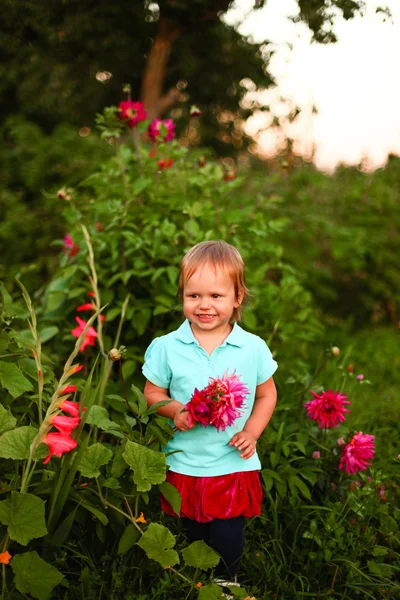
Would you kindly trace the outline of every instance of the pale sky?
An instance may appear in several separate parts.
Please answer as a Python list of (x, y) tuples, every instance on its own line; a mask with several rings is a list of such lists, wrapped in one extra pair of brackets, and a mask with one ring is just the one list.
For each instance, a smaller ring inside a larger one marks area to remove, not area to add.
[[(271, 106), (275, 115), (283, 116), (296, 105), (303, 110), (297, 120), (286, 128), (287, 134), (295, 140), (295, 150), (307, 156), (315, 148), (314, 161), (320, 169), (332, 170), (339, 162), (356, 165), (362, 161), (366, 170), (384, 166), (389, 153), (400, 154), (400, 0), (365, 0), (364, 16), (347, 21), (341, 18), (336, 19), (334, 30), (339, 40), (336, 44), (323, 45), (311, 43), (311, 35), (305, 24), (294, 24), (286, 17), (297, 15), (298, 7), (296, 0), (268, 0), (265, 7), (258, 11), (251, 11), (253, 0), (237, 0), (235, 6), (225, 17), (229, 24), (241, 23), (238, 30), (245, 35), (251, 35), (256, 42), (271, 40), (275, 53), (271, 59), (269, 69), (277, 83), (277, 89), (260, 93), (253, 91), (249, 82), (248, 105), (254, 108), (254, 116), (247, 121), (246, 131), (256, 137), (260, 154), (270, 155), (275, 152), (279, 141), (271, 129), (267, 129), (272, 119), (259, 109), (262, 104)], [(380, 13), (376, 13), (376, 7), (388, 5), (393, 15), (393, 22)], [(318, 109), (318, 114), (312, 114), (312, 105)], [(279, 102), (282, 97), (286, 102)]]

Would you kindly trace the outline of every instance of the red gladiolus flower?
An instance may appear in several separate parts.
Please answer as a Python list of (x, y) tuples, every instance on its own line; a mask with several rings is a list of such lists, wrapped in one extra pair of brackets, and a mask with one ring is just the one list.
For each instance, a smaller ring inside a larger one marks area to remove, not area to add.
[[(86, 332), (85, 337), (81, 345), (80, 349), (81, 353), (87, 346), (95, 346), (95, 340), (97, 337), (97, 333), (91, 325)], [(74, 317), (78, 323), (78, 326), (71, 331), (72, 335), (79, 338), (86, 326), (86, 322), (78, 317)]]
[(356, 474), (360, 470), (365, 470), (371, 463), (367, 461), (373, 458), (375, 451), (374, 436), (360, 432), (358, 432), (353, 437), (349, 443), (343, 449), (339, 465), (339, 469), (343, 469), (346, 474)]
[(239, 417), (242, 411), (238, 410), (243, 406), (246, 396), (249, 392), (248, 388), (241, 382), (239, 377), (234, 373), (229, 376), (226, 371), (221, 378), (211, 378), (207, 387), (200, 391), (196, 389), (190, 401), (185, 405), (189, 413), (188, 418), (188, 422), (192, 424), (196, 422), (203, 426), (212, 425), (218, 430), (224, 431), (226, 427), (232, 425), (235, 419)]
[(64, 400), (59, 407), (61, 410), (68, 413), (74, 417), (78, 417), (80, 413), (79, 412), (79, 405), (77, 402), (73, 402), (68, 400)]
[[(175, 124), (172, 119), (162, 120), (158, 119), (154, 119), (149, 126), (148, 130), (148, 134), (150, 138), (154, 141), (160, 142), (164, 142), (171, 141), (175, 136)], [(165, 129), (167, 133), (161, 132), (161, 128)]]
[(346, 420), (344, 413), (349, 413), (350, 411), (343, 406), (351, 403), (345, 399), (348, 397), (341, 394), (338, 392), (333, 392), (330, 388), (327, 392), (323, 392), (319, 395), (313, 391), (309, 392), (314, 396), (314, 400), (305, 403), (305, 405), (309, 419), (317, 421), (320, 429), (324, 428), (337, 427), (339, 423)]
[(57, 415), (52, 418), (50, 422), (60, 432), (64, 435), (67, 436), (71, 435), (73, 429), (75, 429), (79, 424), (80, 420), (79, 416), (72, 417)]
[(42, 441), (49, 447), (49, 454), (42, 463), (47, 464), (50, 460), (53, 455), (60, 457), (66, 452), (70, 451), (77, 447), (77, 442), (70, 437), (61, 433), (48, 433)]
[(91, 303), (87, 303), (82, 305), (81, 305), (77, 307), (77, 310), (80, 311), (91, 310), (95, 310), (95, 308)]
[(73, 365), (75, 366), (71, 367), (71, 372), (69, 374), (71, 375), (76, 373), (83, 369), (83, 365)]
[(79, 251), (80, 247), (75, 243), (74, 243), (70, 234), (66, 234), (64, 237), (64, 252), (69, 254), (70, 257), (74, 257)]
[(95, 293), (92, 291), (88, 291), (88, 295), (91, 297), (95, 297)]
[(118, 117), (120, 120), (124, 120), (128, 121), (128, 124), (131, 129), (135, 127), (138, 123), (146, 119), (147, 115), (144, 108), (144, 104), (140, 102), (133, 102), (128, 100), (120, 102), (118, 108), (119, 112)]
[(61, 395), (67, 395), (65, 394), (75, 393), (77, 389), (77, 386), (75, 385), (71, 385), (67, 386), (62, 390)]

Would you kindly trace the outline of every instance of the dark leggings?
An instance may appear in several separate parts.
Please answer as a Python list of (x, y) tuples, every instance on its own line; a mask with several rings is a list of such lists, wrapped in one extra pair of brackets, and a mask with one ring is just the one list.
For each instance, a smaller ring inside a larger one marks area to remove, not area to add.
[(235, 518), (221, 519), (216, 518), (211, 521), (205, 523), (201, 523), (187, 518), (182, 518), (182, 522), (188, 538), (191, 542), (203, 540), (221, 555), (222, 559), (216, 568), (215, 575), (225, 579), (232, 579), (238, 571), (240, 561), (244, 548), (244, 517), (240, 516)]

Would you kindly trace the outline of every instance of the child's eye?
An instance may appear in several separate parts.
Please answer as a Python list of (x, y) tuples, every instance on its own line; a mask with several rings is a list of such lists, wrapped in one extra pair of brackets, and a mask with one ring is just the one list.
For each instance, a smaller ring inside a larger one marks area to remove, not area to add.
[(213, 299), (214, 298), (218, 298), (222, 296), (219, 294), (212, 294)]
[(198, 294), (190, 294), (189, 297), (192, 298), (197, 298), (198, 296)]

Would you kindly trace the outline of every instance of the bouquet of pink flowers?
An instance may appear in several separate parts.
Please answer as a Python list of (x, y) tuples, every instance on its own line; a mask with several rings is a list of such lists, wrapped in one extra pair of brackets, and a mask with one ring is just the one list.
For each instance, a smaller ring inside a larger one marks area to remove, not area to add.
[(229, 376), (227, 370), (221, 378), (210, 378), (209, 383), (205, 388), (201, 390), (195, 389), (190, 401), (186, 404), (185, 409), (189, 412), (188, 419), (189, 424), (198, 423), (203, 426), (212, 425), (218, 430), (224, 431), (226, 427), (232, 425), (236, 418), (240, 416), (243, 411), (238, 409), (244, 408), (245, 397), (249, 394), (248, 388), (240, 381), (240, 377), (233, 373)]

